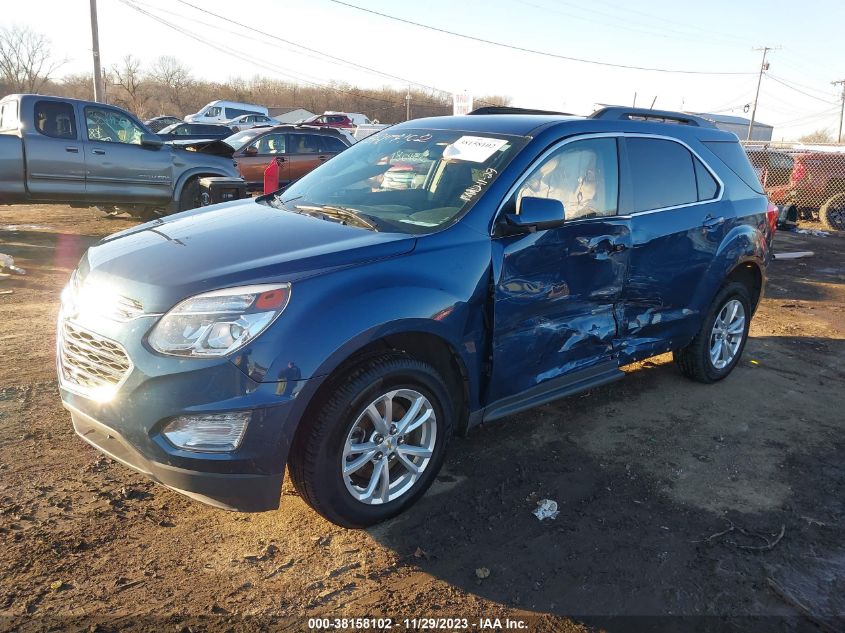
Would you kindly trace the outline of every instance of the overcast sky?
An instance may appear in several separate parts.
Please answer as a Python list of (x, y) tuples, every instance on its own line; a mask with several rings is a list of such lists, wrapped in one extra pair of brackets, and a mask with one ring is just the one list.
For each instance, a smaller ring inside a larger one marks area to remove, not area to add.
[[(632, 103), (636, 91), (638, 105), (648, 106), (656, 96), (655, 108), (718, 112), (743, 116), (743, 107), (753, 101), (761, 55), (751, 48), (763, 45), (783, 47), (769, 54), (771, 78), (764, 76), (757, 119), (775, 126), (774, 140), (790, 139), (822, 127), (838, 132), (838, 91), (830, 81), (845, 78), (845, 48), (841, 36), (845, 7), (841, 0), (745, 2), (714, 0), (704, 3), (669, 0), (635, 3), (625, 0), (405, 0), (348, 0), (353, 4), (420, 23), (510, 45), (572, 57), (624, 65), (677, 70), (748, 74), (689, 74), (643, 71), (562, 60), (476, 42), (383, 18), (326, 0), (185, 0), (195, 6), (290, 41), (391, 75), (452, 92), (510, 95), (513, 105), (589, 114), (596, 103)], [(337, 79), (362, 86), (405, 85), (402, 81), (343, 65), (231, 23), (175, 0), (99, 0), (101, 55), (106, 68), (130, 53), (147, 63), (161, 55), (171, 55), (183, 61), (197, 77), (214, 80), (260, 76), (324, 83)], [(59, 74), (91, 71), (89, 0), (41, 0), (36, 4), (3, 2), (3, 25), (24, 24), (50, 37), (56, 56), (68, 59)], [(125, 4), (130, 3), (185, 31), (181, 33)]]

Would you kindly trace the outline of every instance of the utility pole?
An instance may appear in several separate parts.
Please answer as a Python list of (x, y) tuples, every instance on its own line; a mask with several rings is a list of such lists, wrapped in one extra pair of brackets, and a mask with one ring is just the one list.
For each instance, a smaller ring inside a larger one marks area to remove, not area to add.
[(838, 85), (842, 85), (841, 105), (840, 110), (840, 116), (838, 136), (838, 143), (842, 143), (843, 120), (843, 116), (845, 116), (845, 79), (831, 82), (834, 86)]
[(766, 60), (767, 52), (775, 48), (765, 46), (751, 49), (755, 51), (762, 51), (763, 55), (760, 69), (752, 114), (747, 133), (747, 140), (751, 140), (754, 122), (755, 120), (761, 82), (764, 71), (768, 70), (769, 66)]
[(410, 120), (410, 104), (411, 100), (410, 85), (408, 87), (407, 93), (405, 97), (406, 107), (406, 121)]
[(98, 31), (97, 10), (96, 0), (90, 0), (91, 32), (92, 30), (92, 45), (94, 72), (93, 74), (94, 94), (94, 100), (102, 103), (104, 99), (101, 67)]

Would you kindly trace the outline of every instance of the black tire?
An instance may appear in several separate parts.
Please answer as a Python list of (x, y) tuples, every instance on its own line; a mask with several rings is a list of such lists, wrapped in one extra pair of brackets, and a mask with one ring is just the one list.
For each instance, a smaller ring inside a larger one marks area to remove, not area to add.
[(185, 211), (197, 208), (201, 206), (201, 196), (199, 178), (193, 177), (188, 180), (184, 185), (180, 193), (178, 211)]
[[(311, 507), (328, 520), (343, 527), (360, 528), (375, 524), (399, 514), (418, 500), (432, 483), (443, 462), (447, 445), (452, 433), (454, 409), (451, 397), (444, 381), (434, 368), (427, 364), (397, 353), (372, 357), (339, 376), (329, 385), (330, 393), (312, 419), (304, 420), (293, 444), (288, 462), (290, 475), (298, 492)], [(354, 498), (347, 488), (340, 468), (345, 441), (359, 415), (380, 395), (397, 388), (414, 389), (429, 399), (436, 416), (436, 430), (435, 443), (430, 461), (409, 490), (396, 499), (377, 505), (369, 505)]]
[(839, 193), (831, 197), (823, 204), (819, 210), (819, 218), (822, 224), (826, 229), (833, 230), (845, 230), (845, 193)]
[[(673, 351), (674, 361), (684, 375), (696, 381), (707, 384), (721, 380), (731, 373), (741, 357), (747, 340), (752, 312), (749, 291), (744, 284), (737, 282), (728, 282), (716, 295), (702, 323), (701, 329), (691, 343), (682, 349)], [(716, 368), (710, 356), (711, 336), (716, 319), (724, 306), (733, 299), (739, 300), (745, 312), (745, 321), (740, 344), (732, 360), (724, 368)]]

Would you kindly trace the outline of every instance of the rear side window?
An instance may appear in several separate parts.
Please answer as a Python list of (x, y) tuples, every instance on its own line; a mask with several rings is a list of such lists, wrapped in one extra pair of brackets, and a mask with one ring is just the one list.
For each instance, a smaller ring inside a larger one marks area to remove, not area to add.
[(754, 169), (751, 165), (745, 153), (738, 142), (734, 141), (704, 141), (703, 144), (719, 158), (723, 162), (747, 185), (756, 192), (762, 194), (763, 190), (759, 179)]
[(252, 114), (257, 114), (256, 112), (249, 110), (234, 108), (230, 107), (226, 107), (226, 112), (225, 117), (228, 119), (233, 119), (243, 115)]
[(632, 212), (638, 212), (693, 203), (699, 200), (696, 177), (692, 154), (683, 146), (673, 141), (647, 138), (628, 138), (626, 142), (633, 192)]
[(0, 130), (10, 130), (18, 128), (17, 101), (13, 100), (0, 103)]
[(697, 158), (693, 157), (697, 185), (698, 193), (698, 201), (705, 201), (715, 199), (718, 193), (719, 187), (717, 182), (711, 174)]
[(77, 131), (73, 106), (67, 103), (51, 101), (37, 101), (34, 108), (35, 118), (35, 127), (40, 133), (53, 138), (70, 139), (77, 139)]
[(307, 134), (296, 134), (290, 136), (291, 148), (287, 151), (294, 154), (314, 154), (322, 152), (321, 145), (321, 137), (317, 135)]
[(323, 151), (334, 153), (338, 153), (344, 151), (346, 147), (343, 142), (336, 138), (327, 136), (323, 136), (321, 139), (323, 147)]

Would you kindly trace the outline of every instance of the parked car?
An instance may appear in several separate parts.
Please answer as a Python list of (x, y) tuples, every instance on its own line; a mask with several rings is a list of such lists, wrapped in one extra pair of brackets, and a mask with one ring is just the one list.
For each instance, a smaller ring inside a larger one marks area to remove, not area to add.
[(760, 175), (769, 198), (780, 208), (782, 218), (794, 220), (801, 216), (820, 220), (826, 228), (845, 231), (845, 152), (802, 151), (789, 153), (771, 150), (748, 149), (749, 157)]
[(143, 122), (149, 130), (153, 132), (158, 132), (168, 126), (182, 122), (181, 118), (170, 116), (158, 116), (145, 121)]
[(169, 141), (178, 140), (180, 141), (191, 140), (224, 139), (232, 134), (233, 130), (225, 125), (194, 123), (189, 123), (181, 122), (164, 128), (158, 132), (158, 136), (164, 141)]
[[(587, 119), (552, 115), (484, 115), (413, 120), (359, 142), (279, 193), (210, 207), (123, 231), (90, 248), (64, 292), (58, 326), (58, 372), (62, 398), (80, 437), (121, 462), (178, 491), (222, 508), (256, 511), (277, 508), (286, 464), (300, 496), (330, 521), (352, 527), (369, 525), (400, 513), (421, 497), (440, 469), (451, 434), (622, 378), (621, 366), (671, 350), (682, 374), (705, 384), (725, 379), (740, 360), (771, 257), (775, 215), (737, 138), (696, 117), (658, 111), (608, 107)], [(386, 174), (399, 163), (414, 165), (414, 176), (401, 188), (383, 186)]]
[(350, 117), (343, 113), (327, 113), (320, 115), (315, 115), (298, 122), (299, 124), (329, 127), (346, 128), (354, 128), (355, 125)]
[(279, 186), (285, 186), (300, 178), (348, 147), (350, 143), (345, 135), (336, 129), (294, 125), (283, 125), (270, 128), (255, 128), (235, 134), (224, 141), (235, 149), (233, 157), (241, 175), (247, 183), (248, 189), (255, 190), (263, 188), (263, 173), (271, 161), (277, 159), (281, 161), (279, 179)]
[(216, 100), (207, 104), (196, 113), (188, 115), (184, 118), (184, 121), (198, 123), (225, 123), (225, 122), (246, 114), (255, 114), (268, 115), (269, 112), (267, 107), (254, 104), (236, 102), (221, 100)]
[(256, 114), (250, 114), (237, 117), (225, 123), (234, 132), (261, 126), (263, 127), (279, 125), (279, 122), (266, 115)]
[(229, 149), (229, 157), (220, 148), (202, 144), (188, 144), (181, 148), (165, 144), (131, 114), (119, 108), (99, 103), (39, 95), (11, 95), (0, 99), (0, 204), (61, 202), (77, 206), (97, 206), (107, 210), (126, 210), (142, 217), (199, 207), (200, 194), (198, 179), (204, 176), (238, 177)]
[(380, 122), (371, 120), (365, 115), (361, 113), (344, 113), (338, 112), (328, 111), (324, 113), (327, 115), (336, 115), (341, 114), (347, 116), (351, 121), (354, 126), (369, 125), (378, 125)]

